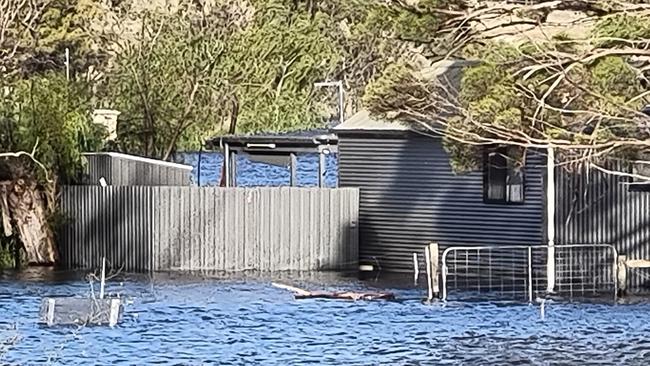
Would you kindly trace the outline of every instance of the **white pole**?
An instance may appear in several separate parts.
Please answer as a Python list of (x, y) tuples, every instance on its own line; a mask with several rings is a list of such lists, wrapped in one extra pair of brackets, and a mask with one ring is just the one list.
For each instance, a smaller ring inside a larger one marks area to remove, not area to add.
[(555, 166), (554, 148), (550, 146), (547, 149), (547, 231), (548, 243), (547, 266), (547, 292), (553, 292), (555, 287), (555, 207), (555, 178), (554, 174)]
[(532, 303), (533, 299), (533, 295), (532, 274), (532, 248), (530, 245), (528, 248), (528, 285), (529, 303)]
[(345, 121), (344, 116), (344, 107), (345, 109), (344, 102), (344, 96), (343, 83), (342, 81), (338, 81), (339, 95), (339, 110), (340, 108), (339, 114), (340, 112), (339, 119), (339, 123), (343, 123)]
[(65, 58), (66, 74), (66, 78), (69, 82), (70, 78), (70, 57), (69, 48), (66, 48), (65, 51)]
[(432, 273), (432, 265), (430, 259), (430, 250), (428, 245), (425, 249), (426, 270), (427, 274), (427, 283), (428, 287), (427, 302), (431, 302), (433, 298), (433, 294)]

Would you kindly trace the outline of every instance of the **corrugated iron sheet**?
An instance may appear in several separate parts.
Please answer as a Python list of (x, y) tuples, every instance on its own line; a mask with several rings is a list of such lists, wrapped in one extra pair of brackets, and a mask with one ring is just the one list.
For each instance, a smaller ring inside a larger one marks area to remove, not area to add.
[[(557, 206), (556, 217), (556, 242), (565, 244), (586, 243), (613, 244), (621, 255), (627, 255), (629, 259), (650, 259), (650, 192), (636, 191), (630, 189), (628, 178), (585, 169), (573, 172), (558, 168), (556, 175)], [(629, 269), (628, 274), (628, 287), (635, 289), (642, 289), (650, 286), (650, 269)], [(625, 172), (623, 166), (611, 167)]]
[(59, 242), (63, 264), (70, 268), (99, 268), (102, 256), (106, 256), (114, 269), (122, 267), (127, 271), (238, 271), (249, 270), (274, 271), (349, 270), (357, 267), (358, 249), (358, 189), (280, 188), (158, 187), (123, 187), (67, 186), (62, 189), (62, 210), (71, 220), (62, 229)]
[(183, 168), (130, 159), (123, 157), (98, 153), (86, 155), (87, 164), (84, 170), (84, 175), (82, 180), (83, 184), (92, 185), (99, 185), (99, 180), (103, 177), (106, 181), (108, 185), (119, 186), (187, 186), (191, 185), (191, 171)]
[(530, 154), (527, 161), (525, 199), (524, 204), (488, 204), (483, 202), (483, 173), (479, 172), (457, 175), (451, 169), (448, 156), (442, 147), (441, 140), (412, 134), (400, 136), (379, 136), (355, 134), (340, 134), (339, 139), (339, 170), (341, 187), (360, 187), (360, 260), (378, 263), (383, 270), (404, 272), (413, 270), (412, 252), (422, 253), (423, 246), (431, 242), (438, 242), (442, 248), (449, 245), (537, 244), (543, 241), (543, 187), (541, 157)]

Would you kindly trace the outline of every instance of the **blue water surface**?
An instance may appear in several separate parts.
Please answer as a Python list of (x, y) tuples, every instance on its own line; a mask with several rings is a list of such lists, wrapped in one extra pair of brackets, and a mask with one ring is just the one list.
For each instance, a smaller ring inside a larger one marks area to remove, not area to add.
[[(37, 323), (39, 304), (43, 296), (79, 296), (89, 294), (89, 284), (79, 279), (81, 273), (70, 276), (7, 273), (0, 280), (0, 364), (17, 365), (47, 364), (58, 365), (209, 365), (424, 365), (646, 365), (650, 359), (650, 324), (647, 320), (650, 309), (649, 304), (547, 303), (543, 320), (539, 304), (483, 302), (422, 303), (423, 287), (405, 283), (368, 282), (336, 277), (231, 278), (211, 279), (187, 278), (132, 278), (110, 281), (108, 290), (132, 301), (126, 308), (123, 320), (118, 327), (48, 328)], [(311, 299), (295, 301), (289, 292), (270, 286), (273, 279), (311, 289), (338, 290), (344, 289), (393, 291), (397, 297), (396, 301), (355, 302)]]
[[(237, 185), (242, 187), (263, 186), (288, 186), (290, 182), (290, 167), (277, 166), (253, 161), (244, 155), (238, 155), (237, 160)], [(223, 154), (214, 152), (188, 152), (177, 154), (176, 161), (193, 167), (192, 176), (192, 181), (195, 185), (206, 186), (218, 185), (220, 180), (223, 160)], [(296, 172), (297, 186), (303, 187), (318, 186), (318, 154), (298, 154), (298, 167)], [(336, 154), (326, 155), (325, 174), (325, 187), (336, 187), (338, 182), (338, 167)]]

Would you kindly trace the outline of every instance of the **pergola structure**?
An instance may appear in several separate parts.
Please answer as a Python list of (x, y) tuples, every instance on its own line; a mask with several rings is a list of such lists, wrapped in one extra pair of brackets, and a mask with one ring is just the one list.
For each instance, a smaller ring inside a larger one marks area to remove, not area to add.
[(236, 187), (237, 154), (246, 154), (250, 160), (280, 166), (290, 166), (290, 186), (297, 186), (297, 153), (314, 153), (319, 155), (318, 171), (319, 175), (319, 187), (325, 187), (325, 155), (338, 152), (338, 137), (326, 130), (311, 130), (303, 132), (288, 134), (266, 135), (228, 135), (214, 138), (206, 142), (206, 147), (211, 150), (220, 150), (224, 156), (224, 163), (225, 183), (226, 187)]

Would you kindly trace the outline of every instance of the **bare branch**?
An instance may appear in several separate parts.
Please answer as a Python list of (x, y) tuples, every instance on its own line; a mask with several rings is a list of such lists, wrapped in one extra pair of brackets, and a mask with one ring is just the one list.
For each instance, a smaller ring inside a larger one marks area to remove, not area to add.
[(11, 159), (9, 158), (14, 158), (27, 157), (33, 161), (44, 173), (46, 181), (52, 184), (52, 181), (50, 180), (48, 171), (44, 164), (39, 161), (36, 157), (36, 153), (39, 141), (37, 137), (36, 142), (31, 152), (20, 151), (16, 152), (8, 152), (0, 153), (0, 158)]

